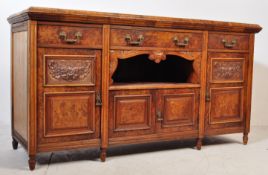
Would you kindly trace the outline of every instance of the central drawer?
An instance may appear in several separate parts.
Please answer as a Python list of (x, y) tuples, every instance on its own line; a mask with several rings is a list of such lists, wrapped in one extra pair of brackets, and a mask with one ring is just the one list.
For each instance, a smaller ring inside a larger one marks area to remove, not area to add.
[(129, 27), (113, 26), (111, 29), (111, 37), (110, 41), (111, 47), (115, 46), (116, 47), (154, 47), (163, 48), (182, 49), (201, 50), (202, 48), (203, 36), (202, 32), (198, 31), (172, 30), (156, 29), (147, 28)]

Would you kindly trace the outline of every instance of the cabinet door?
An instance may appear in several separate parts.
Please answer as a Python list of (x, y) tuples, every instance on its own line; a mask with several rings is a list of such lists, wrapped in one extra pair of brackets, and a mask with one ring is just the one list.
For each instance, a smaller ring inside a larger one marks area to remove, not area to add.
[(97, 144), (99, 139), (100, 113), (100, 107), (96, 105), (96, 97), (97, 99), (100, 91), (100, 52), (98, 51), (83, 49), (60, 49), (40, 48), (38, 51), (38, 144), (40, 150), (45, 150), (50, 148), (55, 149), (53, 143), (56, 143), (57, 148), (61, 149), (61, 143), (63, 147), (74, 147), (91, 142)]
[(152, 133), (154, 130), (154, 115), (154, 110), (153, 96), (150, 90), (124, 90), (122, 91), (111, 91), (109, 99), (109, 137), (122, 137), (131, 136), (133, 137)]
[(194, 89), (189, 89), (167, 90), (159, 90), (157, 93), (156, 117), (157, 127), (157, 132), (174, 132), (178, 131), (197, 130), (198, 128), (197, 119), (198, 121), (199, 105), (199, 88)]
[(243, 120), (243, 87), (221, 87), (217, 88), (212, 88), (210, 89), (211, 99), (209, 115), (209, 124), (212, 125), (223, 124), (227, 123), (242, 122)]
[(246, 69), (247, 55), (239, 53), (209, 53), (208, 61), (209, 65), (208, 70), (208, 79), (206, 99), (207, 103), (207, 109), (206, 126), (207, 132), (212, 132), (213, 134), (213, 129), (223, 129), (218, 132), (225, 132), (223, 128), (230, 129), (238, 129), (243, 127), (244, 117), (244, 109), (245, 81)]

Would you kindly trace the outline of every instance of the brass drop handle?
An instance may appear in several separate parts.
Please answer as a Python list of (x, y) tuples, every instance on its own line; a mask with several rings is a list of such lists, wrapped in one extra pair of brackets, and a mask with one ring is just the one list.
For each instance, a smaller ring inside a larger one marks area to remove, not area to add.
[(82, 37), (82, 33), (80, 32), (76, 32), (75, 35), (75, 39), (67, 38), (67, 36), (66, 32), (63, 31), (59, 33), (59, 38), (63, 41), (69, 44), (74, 44), (79, 42)]
[(157, 119), (157, 121), (162, 121), (163, 119), (161, 112), (161, 111), (158, 110), (156, 113)]
[(189, 38), (187, 37), (186, 36), (182, 42), (181, 43), (176, 35), (173, 39), (174, 42), (176, 46), (183, 47), (187, 46), (189, 43)]
[(230, 42), (226, 41), (228, 40), (222, 39), (222, 44), (223, 42), (224, 47), (229, 48), (233, 48), (237, 43), (236, 39), (234, 39)]
[(128, 45), (137, 46), (141, 45), (144, 40), (144, 36), (143, 35), (139, 35), (137, 39), (138, 40), (132, 40), (132, 36), (131, 38), (130, 34), (127, 34), (125, 37), (125, 41), (126, 41)]

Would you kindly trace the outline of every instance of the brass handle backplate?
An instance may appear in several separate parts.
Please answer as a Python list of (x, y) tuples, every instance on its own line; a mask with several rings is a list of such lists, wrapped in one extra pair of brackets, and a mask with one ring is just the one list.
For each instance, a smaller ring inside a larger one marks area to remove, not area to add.
[(59, 38), (63, 41), (69, 44), (74, 44), (79, 42), (82, 37), (82, 33), (80, 32), (76, 32), (75, 35), (75, 39), (73, 39), (67, 38), (67, 36), (66, 32), (63, 31), (59, 33)]
[(96, 106), (102, 106), (102, 101), (100, 92), (97, 92), (96, 95)]
[(178, 37), (174, 37), (173, 40), (176, 46), (183, 47), (187, 46), (189, 43), (189, 38), (187, 37), (186, 36), (182, 42), (179, 41)]
[(162, 111), (157, 111), (156, 113), (157, 119), (158, 121), (162, 121), (163, 119), (161, 112)]
[(131, 34), (127, 34), (125, 37), (125, 41), (126, 41), (128, 45), (137, 46), (141, 45), (142, 44), (144, 40), (144, 36), (143, 35), (139, 35), (137, 39), (138, 40), (133, 40), (131, 36), (129, 35)]
[(223, 42), (224, 47), (229, 48), (233, 48), (237, 43), (236, 39), (234, 39), (230, 42), (226, 41), (228, 40), (222, 39), (222, 44)]
[(210, 93), (208, 92), (206, 92), (205, 99), (206, 102), (210, 102), (211, 98), (210, 97)]

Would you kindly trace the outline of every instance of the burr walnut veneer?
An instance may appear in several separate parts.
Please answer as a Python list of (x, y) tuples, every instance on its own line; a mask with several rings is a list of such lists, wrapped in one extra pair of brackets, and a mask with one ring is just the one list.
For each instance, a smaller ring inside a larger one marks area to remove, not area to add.
[(103, 162), (106, 156), (106, 151), (109, 146), (171, 140), (189, 138), (197, 138), (197, 149), (201, 149), (202, 139), (207, 136), (231, 133), (243, 133), (243, 143), (247, 144), (250, 125), (250, 119), (254, 34), (261, 30), (260, 25), (198, 20), (95, 12), (32, 7), (20, 13), (11, 16), (7, 19), (11, 24), (11, 39), (12, 115), (12, 126), (13, 148), (17, 148), (19, 142), (27, 151), (29, 155), (29, 166), (31, 170), (35, 167), (37, 153), (71, 149), (96, 147), (100, 149), (100, 157)]

